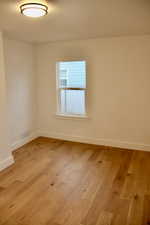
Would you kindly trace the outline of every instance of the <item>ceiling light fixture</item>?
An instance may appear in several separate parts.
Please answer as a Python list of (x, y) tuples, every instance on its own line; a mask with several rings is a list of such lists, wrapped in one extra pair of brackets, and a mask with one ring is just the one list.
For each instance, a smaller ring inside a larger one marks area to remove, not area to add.
[(27, 3), (22, 5), (21, 4), (20, 9), (22, 14), (29, 17), (33, 17), (34, 18), (43, 16), (47, 14), (48, 12), (48, 7), (46, 5), (39, 3)]

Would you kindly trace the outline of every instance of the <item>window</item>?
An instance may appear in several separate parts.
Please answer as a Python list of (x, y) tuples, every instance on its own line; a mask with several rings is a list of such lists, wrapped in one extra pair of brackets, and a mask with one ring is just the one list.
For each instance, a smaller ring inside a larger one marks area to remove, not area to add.
[(58, 101), (58, 114), (84, 116), (86, 113), (85, 105), (86, 89), (86, 62), (84, 61), (70, 61), (66, 62), (58, 62), (57, 65), (57, 81)]

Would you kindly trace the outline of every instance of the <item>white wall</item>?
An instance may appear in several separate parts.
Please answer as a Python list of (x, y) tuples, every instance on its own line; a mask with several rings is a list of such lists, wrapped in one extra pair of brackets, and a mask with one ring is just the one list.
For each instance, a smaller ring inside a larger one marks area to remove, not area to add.
[(18, 41), (10, 40), (5, 37), (4, 44), (6, 68), (7, 82), (8, 99), (9, 113), (9, 117), (11, 136), (11, 144), (13, 149), (21, 145), (31, 138), (32, 139), (35, 133), (36, 111), (35, 112), (36, 102), (36, 82), (34, 68), (35, 70), (34, 59), (34, 47), (30, 44)]
[(7, 102), (6, 85), (5, 68), (3, 43), (3, 37), (1, 31), (0, 33), (0, 170), (8, 166), (13, 163), (13, 158), (10, 152), (10, 140), (9, 136), (8, 119), (8, 113)]
[[(137, 36), (133, 37), (126, 37), (108, 38), (88, 40), (64, 42), (59, 42), (37, 45), (37, 65), (38, 87), (38, 127), (40, 135), (62, 138), (72, 140), (117, 146), (131, 148), (150, 150), (150, 60), (150, 36)], [(63, 60), (87, 60), (88, 70), (88, 109), (89, 119), (85, 120), (77, 119), (61, 119), (55, 116), (56, 108), (56, 74), (55, 67), (56, 61)]]

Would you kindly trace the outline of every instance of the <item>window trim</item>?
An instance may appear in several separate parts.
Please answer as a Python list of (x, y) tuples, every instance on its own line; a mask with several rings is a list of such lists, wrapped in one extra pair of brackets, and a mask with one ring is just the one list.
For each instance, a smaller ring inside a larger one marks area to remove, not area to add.
[(58, 113), (60, 114), (56, 113), (55, 116), (56, 118), (61, 119), (73, 119), (82, 120), (86, 120), (90, 118), (86, 115), (82, 115), (72, 114), (62, 114)]
[[(56, 62), (56, 94), (57, 102), (56, 117), (65, 118), (77, 118), (86, 119), (88, 118), (87, 113), (87, 64), (86, 60), (61, 60)], [(62, 62), (78, 62), (81, 61), (85, 62), (86, 78), (86, 88), (69, 87), (60, 88), (59, 85), (59, 63)], [(61, 109), (60, 106), (61, 108), (60, 95), (60, 90), (84, 90), (85, 92), (85, 112), (84, 114), (80, 114), (66, 113), (65, 114), (61, 113)]]

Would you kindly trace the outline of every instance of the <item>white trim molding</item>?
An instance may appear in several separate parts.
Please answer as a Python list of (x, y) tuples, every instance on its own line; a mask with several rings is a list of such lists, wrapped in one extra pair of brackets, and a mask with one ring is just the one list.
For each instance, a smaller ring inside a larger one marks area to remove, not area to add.
[(33, 140), (37, 138), (38, 137), (36, 133), (37, 132), (33, 133), (28, 136), (17, 141), (11, 145), (11, 151), (13, 151), (19, 148)]
[(137, 150), (146, 151), (150, 151), (150, 144), (134, 143), (121, 141), (117, 140), (103, 139), (93, 138), (89, 137), (77, 136), (68, 135), (60, 133), (53, 133), (41, 131), (39, 131), (38, 134), (38, 136), (51, 138), (55, 138), (58, 139), (71, 141), (84, 143), (91, 144), (107, 146), (109, 146), (113, 147), (126, 149), (131, 150)]
[[(19, 148), (33, 140), (37, 138), (38, 137), (36, 133), (33, 133), (27, 137), (24, 138), (15, 142), (15, 143), (11, 145), (11, 149), (10, 150), (11, 152)], [(4, 159), (1, 161), (0, 162), (0, 171), (8, 167), (14, 163), (14, 159), (12, 155), (11, 154), (8, 158)]]
[(6, 168), (10, 166), (14, 163), (14, 159), (12, 155), (11, 154), (8, 158), (4, 159), (1, 161), (0, 162), (0, 171), (1, 171)]
[(90, 118), (85, 114), (86, 115), (75, 115), (67, 114), (69, 115), (65, 114), (62, 114), (58, 113), (54, 115), (56, 116), (55, 117), (58, 119), (71, 119), (80, 120), (84, 119), (83, 120), (85, 119), (86, 120)]

